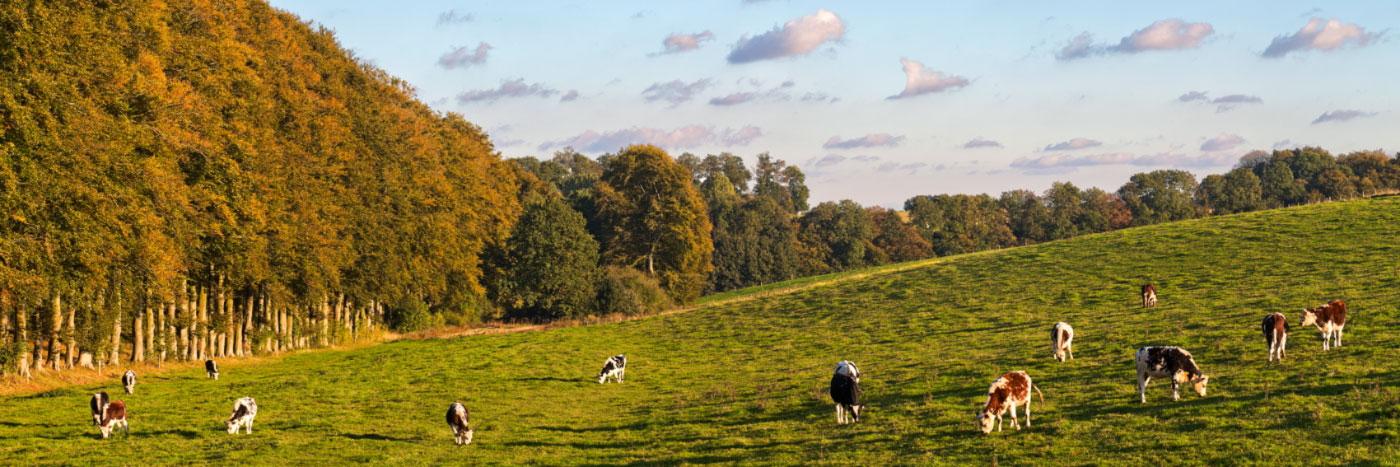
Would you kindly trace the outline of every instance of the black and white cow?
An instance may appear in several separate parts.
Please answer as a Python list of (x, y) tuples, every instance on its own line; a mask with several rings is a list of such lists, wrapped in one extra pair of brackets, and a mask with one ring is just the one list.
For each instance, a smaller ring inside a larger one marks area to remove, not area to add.
[(1179, 385), (1189, 383), (1202, 398), (1206, 396), (1209, 377), (1200, 370), (1189, 352), (1178, 347), (1165, 347), (1149, 346), (1136, 351), (1135, 358), (1139, 391), (1141, 402), (1145, 404), (1145, 390), (1151, 377), (1167, 377), (1171, 379), (1173, 401), (1179, 400)]
[(122, 401), (113, 401), (105, 405), (99, 428), (103, 439), (107, 439), (113, 433), (114, 429), (118, 426), (122, 427), (123, 433), (129, 436), (129, 426), (127, 420), (127, 414), (126, 407)]
[(860, 371), (854, 363), (849, 361), (841, 361), (836, 367), (831, 381), (830, 392), (836, 406), (836, 416), (838, 424), (842, 424), (854, 422), (859, 422), (861, 410), (866, 407), (859, 402), (862, 391), (859, 387)]
[(251, 397), (244, 397), (236, 401), (232, 417), (225, 423), (229, 434), (236, 434), (241, 427), (246, 427), (246, 434), (251, 434), (252, 425), (257, 414), (258, 408), (255, 400)]
[(459, 402), (456, 402), (450, 406), (446, 416), (447, 423), (454, 433), (454, 443), (458, 445), (468, 445), (472, 442), (474, 430), (469, 427), (470, 414), (463, 404)]
[(617, 383), (622, 383), (625, 374), (626, 360), (625, 355), (620, 354), (607, 359), (602, 369), (597, 376), (599, 384), (603, 384), (610, 377), (614, 378)]
[(133, 370), (128, 370), (123, 374), (122, 379), (122, 383), (125, 390), (127, 394), (133, 394), (136, 383), (136, 375)]
[(94, 422), (94, 426), (101, 426), (102, 417), (110, 401), (108, 394), (105, 392), (97, 392), (99, 393), (94, 393), (90, 401), (90, 405)]
[(1072, 352), (1072, 342), (1074, 334), (1073, 328), (1068, 324), (1064, 322), (1058, 322), (1052, 328), (1052, 355), (1058, 361), (1063, 362), (1067, 359), (1073, 359)]
[(214, 360), (210, 359), (211, 360), (206, 360), (205, 365), (207, 376), (207, 378), (211, 378), (217, 380), (219, 376), (219, 372), (217, 364)]

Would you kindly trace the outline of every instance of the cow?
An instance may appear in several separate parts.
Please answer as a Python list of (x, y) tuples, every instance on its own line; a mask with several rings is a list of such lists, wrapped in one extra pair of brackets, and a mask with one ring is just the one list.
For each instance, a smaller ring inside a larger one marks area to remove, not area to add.
[(1020, 427), (1015, 409), (1018, 404), (1024, 403), (1027, 419), (1027, 428), (1031, 427), (1030, 402), (1030, 392), (1033, 388), (1044, 405), (1044, 400), (1039, 388), (1033, 385), (1031, 379), (1025, 371), (1014, 371), (1002, 375), (993, 382), (988, 391), (988, 398), (983, 408), (977, 413), (976, 417), (979, 427), (984, 434), (989, 434), (995, 425), (996, 431), (1001, 431), (1002, 414), (1009, 408), (1014, 427), (1019, 431)]
[[(1311, 309), (1303, 309), (1300, 326), (1314, 325), (1322, 332), (1323, 340), (1323, 350), (1326, 351), (1333, 347), (1338, 347), (1342, 345), (1343, 328), (1346, 321), (1346, 304), (1340, 300), (1333, 300), (1327, 304)], [(1335, 335), (1335, 344), (1331, 343)]]
[(127, 394), (133, 394), (136, 381), (136, 374), (131, 370), (127, 370), (122, 377), (122, 383), (125, 390)]
[(849, 361), (841, 361), (836, 367), (831, 382), (830, 390), (831, 396), (836, 405), (836, 416), (838, 425), (853, 422), (859, 422), (861, 410), (866, 407), (860, 403), (861, 390), (859, 386), (860, 372), (855, 364)]
[(599, 384), (604, 384), (608, 377), (613, 377), (617, 383), (622, 383), (625, 374), (626, 358), (624, 354), (620, 354), (607, 359), (604, 366), (597, 376)]
[(1146, 403), (1145, 390), (1151, 377), (1171, 377), (1173, 402), (1179, 400), (1179, 386), (1188, 382), (1201, 397), (1206, 397), (1209, 377), (1200, 370), (1189, 352), (1178, 347), (1147, 346), (1136, 352), (1135, 357), (1139, 392), (1141, 403)]
[(1286, 356), (1286, 343), (1290, 329), (1287, 323), (1285, 315), (1278, 313), (1273, 313), (1264, 318), (1262, 325), (1262, 329), (1268, 352), (1268, 356), (1269, 362), (1273, 362), (1276, 356), (1280, 361)]
[(218, 380), (219, 374), (218, 366), (214, 360), (210, 359), (211, 360), (206, 360), (205, 365), (207, 376), (207, 378)]
[(105, 413), (106, 408), (109, 404), (110, 400), (108, 394), (105, 392), (98, 392), (93, 394), (90, 403), (91, 410), (94, 422), (94, 426), (101, 426), (102, 415)]
[(446, 416), (446, 420), (454, 435), (454, 443), (459, 446), (464, 445), (469, 445), (472, 441), (474, 430), (469, 427), (470, 414), (463, 404), (459, 402), (456, 402), (450, 406)]
[(1058, 361), (1063, 362), (1067, 359), (1073, 359), (1072, 352), (1072, 342), (1074, 334), (1073, 328), (1068, 324), (1064, 322), (1058, 322), (1052, 328), (1051, 334), (1052, 342), (1052, 355)]
[(246, 428), (246, 434), (251, 434), (252, 425), (257, 414), (258, 408), (255, 400), (251, 397), (244, 397), (237, 400), (234, 407), (234, 411), (230, 419), (226, 421), (226, 426), (228, 433), (235, 434), (239, 431), (240, 427)]
[(124, 434), (129, 435), (129, 426), (127, 420), (127, 413), (125, 404), (121, 401), (112, 401), (105, 406), (99, 428), (103, 439), (108, 439), (118, 425), (121, 427)]
[(1155, 307), (1157, 300), (1157, 290), (1153, 284), (1144, 284), (1141, 288), (1141, 295), (1143, 304), (1143, 308), (1150, 308)]

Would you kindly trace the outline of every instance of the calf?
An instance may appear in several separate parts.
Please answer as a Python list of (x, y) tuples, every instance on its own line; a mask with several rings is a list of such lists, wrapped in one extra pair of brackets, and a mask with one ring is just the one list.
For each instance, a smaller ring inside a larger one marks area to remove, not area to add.
[(841, 361), (837, 366), (831, 381), (830, 392), (836, 406), (836, 415), (838, 424), (850, 423), (859, 421), (859, 413), (865, 406), (860, 403), (861, 390), (859, 386), (860, 373), (856, 365), (849, 361)]
[(1177, 347), (1163, 347), (1149, 346), (1136, 351), (1135, 358), (1137, 372), (1138, 386), (1141, 402), (1145, 404), (1145, 390), (1151, 377), (1171, 377), (1173, 401), (1179, 400), (1179, 385), (1189, 382), (1197, 393), (1202, 397), (1206, 396), (1206, 388), (1209, 377), (1203, 374), (1188, 351)]
[(98, 392), (93, 395), (90, 401), (90, 405), (94, 422), (94, 426), (101, 426), (102, 415), (105, 413), (106, 408), (109, 404), (110, 399), (106, 392)]
[(133, 394), (136, 381), (136, 376), (134, 371), (129, 370), (124, 373), (122, 379), (122, 383), (125, 390), (127, 394)]
[(470, 428), (469, 423), (470, 415), (464, 405), (459, 402), (456, 402), (450, 406), (446, 416), (447, 423), (454, 433), (454, 443), (457, 445), (469, 445), (472, 441), (474, 431)]
[[(1314, 325), (1322, 332), (1324, 352), (1332, 347), (1338, 347), (1342, 345), (1342, 334), (1346, 319), (1346, 304), (1340, 300), (1334, 300), (1326, 304), (1310, 310), (1306, 309), (1302, 311), (1301, 326)], [(1335, 335), (1335, 344), (1330, 343)]]
[(255, 400), (251, 397), (244, 397), (236, 401), (233, 414), (225, 423), (229, 434), (236, 434), (242, 426), (246, 428), (246, 434), (251, 434), (251, 427), (257, 414), (258, 408)]
[(1024, 403), (1027, 419), (1027, 427), (1031, 427), (1030, 402), (1030, 392), (1033, 388), (1044, 404), (1043, 396), (1038, 388), (1033, 385), (1031, 379), (1025, 371), (1014, 371), (1005, 374), (996, 379), (989, 388), (987, 400), (982, 410), (977, 413), (976, 419), (982, 432), (986, 434), (990, 433), (995, 425), (996, 431), (1001, 431), (1002, 414), (1009, 408), (1014, 427), (1019, 431), (1020, 428), (1016, 412), (1016, 405)]
[(107, 439), (114, 431), (117, 426), (121, 427), (124, 434), (129, 435), (129, 426), (127, 420), (127, 414), (126, 407), (122, 401), (113, 401), (105, 406), (99, 428), (103, 439)]
[(207, 378), (211, 378), (217, 380), (219, 376), (219, 371), (216, 362), (211, 359), (210, 360), (206, 360), (205, 365), (207, 376)]
[(1273, 313), (1266, 317), (1262, 323), (1262, 331), (1267, 345), (1269, 362), (1274, 361), (1275, 357), (1280, 361), (1285, 357), (1286, 351), (1286, 342), (1289, 330), (1285, 315), (1278, 313)]
[(1152, 284), (1144, 284), (1141, 289), (1141, 293), (1143, 304), (1143, 308), (1148, 308), (1155, 307), (1157, 300), (1156, 287)]
[(1072, 342), (1074, 334), (1073, 328), (1068, 324), (1064, 322), (1058, 322), (1052, 328), (1052, 355), (1058, 361), (1063, 362), (1067, 359), (1073, 359), (1072, 354)]
[(607, 359), (604, 366), (597, 376), (599, 384), (603, 384), (607, 378), (612, 377), (619, 383), (623, 381), (626, 363), (626, 358), (622, 353)]

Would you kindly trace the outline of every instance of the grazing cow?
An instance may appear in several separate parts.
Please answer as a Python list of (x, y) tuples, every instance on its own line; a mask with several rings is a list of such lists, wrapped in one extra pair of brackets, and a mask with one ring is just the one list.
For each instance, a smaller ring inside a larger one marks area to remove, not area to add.
[(469, 445), (472, 441), (474, 430), (470, 428), (469, 424), (470, 414), (463, 404), (459, 402), (456, 402), (450, 406), (446, 416), (447, 423), (454, 433), (454, 443), (457, 445)]
[(1149, 346), (1138, 350), (1135, 355), (1139, 391), (1141, 402), (1145, 404), (1145, 390), (1151, 377), (1171, 377), (1173, 401), (1179, 400), (1179, 386), (1189, 382), (1197, 393), (1202, 397), (1206, 396), (1209, 377), (1200, 370), (1189, 352), (1178, 347), (1165, 347)]
[(1141, 293), (1143, 304), (1143, 308), (1150, 308), (1155, 307), (1157, 300), (1157, 295), (1155, 286), (1152, 284), (1144, 284), (1141, 289)]
[(597, 376), (599, 384), (603, 384), (607, 378), (612, 377), (619, 383), (623, 381), (626, 363), (626, 358), (622, 353), (607, 359), (603, 368)]
[(207, 376), (207, 378), (211, 378), (217, 380), (219, 376), (219, 371), (216, 362), (211, 359), (210, 360), (206, 360), (205, 365)]
[(98, 392), (93, 395), (90, 401), (90, 405), (94, 422), (94, 426), (101, 426), (102, 415), (105, 413), (106, 408), (109, 404), (110, 400), (108, 394), (105, 392)]
[(126, 407), (122, 401), (113, 401), (105, 406), (102, 419), (99, 425), (99, 429), (103, 439), (107, 439), (114, 431), (117, 426), (121, 426), (123, 433), (129, 436), (129, 426), (127, 420), (127, 414)]
[[(1346, 304), (1340, 300), (1334, 300), (1326, 304), (1310, 310), (1306, 309), (1302, 311), (1302, 317), (1300, 326), (1314, 325), (1322, 332), (1324, 352), (1333, 347), (1338, 347), (1342, 345), (1343, 328), (1346, 321)], [(1330, 343), (1335, 335), (1335, 344)]]
[(1262, 323), (1262, 331), (1267, 345), (1269, 362), (1274, 361), (1275, 357), (1280, 361), (1285, 357), (1286, 351), (1286, 343), (1289, 331), (1289, 327), (1286, 321), (1285, 315), (1278, 313), (1273, 313), (1266, 317)]
[(1073, 328), (1068, 324), (1064, 322), (1058, 322), (1052, 328), (1052, 355), (1058, 361), (1063, 362), (1067, 359), (1073, 359), (1072, 352), (1072, 342), (1074, 334)]
[(859, 386), (860, 373), (856, 365), (849, 361), (842, 361), (837, 365), (831, 381), (830, 392), (833, 399), (836, 404), (836, 415), (838, 424), (854, 422), (859, 422), (859, 412), (866, 407), (860, 403), (861, 390)]
[(1033, 388), (1044, 405), (1044, 400), (1039, 388), (1033, 385), (1031, 379), (1025, 371), (1015, 371), (1005, 374), (996, 379), (989, 388), (987, 400), (982, 410), (977, 413), (976, 419), (982, 432), (986, 434), (990, 433), (995, 425), (996, 431), (1001, 431), (1002, 414), (1009, 408), (1014, 427), (1019, 431), (1020, 427), (1015, 409), (1018, 404), (1024, 403), (1027, 419), (1027, 427), (1031, 427), (1030, 402), (1030, 392)]
[(226, 423), (228, 433), (235, 434), (239, 431), (240, 427), (246, 427), (246, 433), (251, 434), (252, 425), (257, 414), (258, 408), (255, 400), (251, 397), (244, 397), (236, 401), (233, 414)]
[(122, 379), (122, 383), (125, 390), (127, 394), (133, 394), (136, 381), (136, 376), (133, 370), (129, 370), (124, 373)]

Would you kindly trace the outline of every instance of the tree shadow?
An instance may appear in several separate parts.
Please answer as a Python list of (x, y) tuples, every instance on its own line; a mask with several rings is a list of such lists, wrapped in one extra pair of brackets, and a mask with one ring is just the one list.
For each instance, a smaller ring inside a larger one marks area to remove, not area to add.
[(402, 437), (398, 437), (373, 433), (359, 434), (343, 433), (338, 436), (345, 438), (355, 440), (368, 440), (391, 441), (411, 441), (416, 438)]
[(167, 435), (174, 435), (182, 437), (186, 439), (193, 439), (199, 437), (199, 432), (188, 430), (173, 429), (171, 430), (154, 431), (149, 433), (154, 436)]
[(528, 378), (516, 378), (517, 381), (553, 382), (587, 382), (586, 379), (554, 377), (530, 377)]

